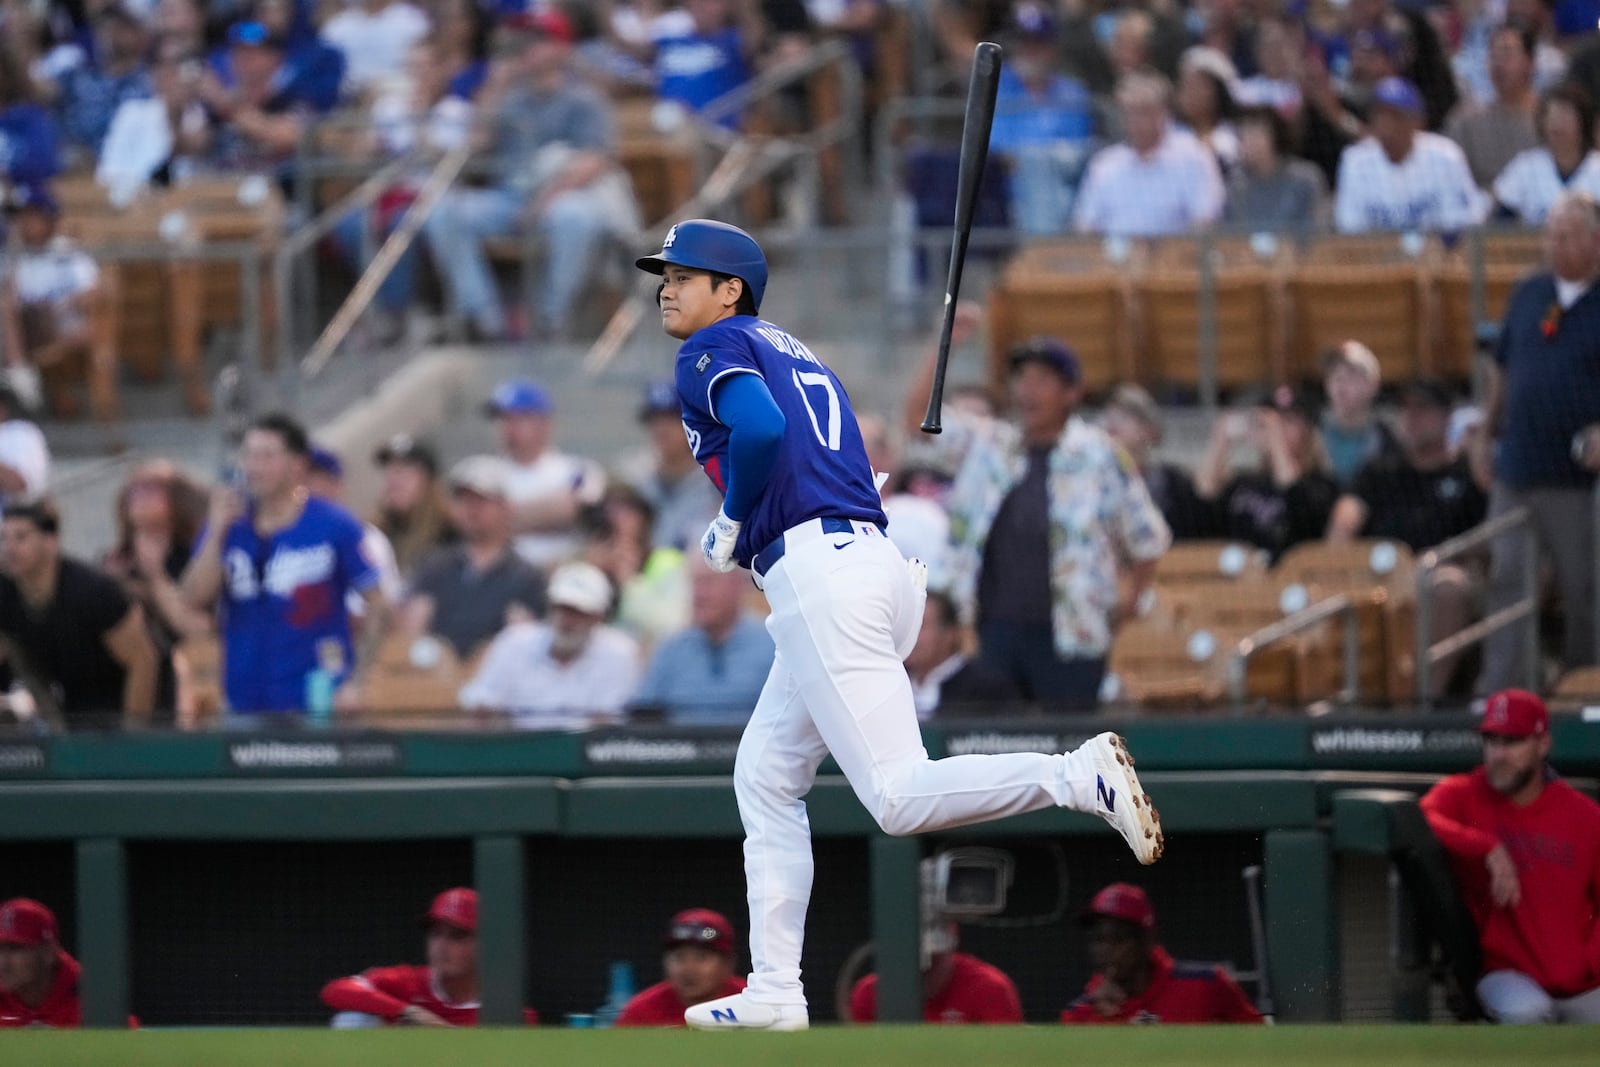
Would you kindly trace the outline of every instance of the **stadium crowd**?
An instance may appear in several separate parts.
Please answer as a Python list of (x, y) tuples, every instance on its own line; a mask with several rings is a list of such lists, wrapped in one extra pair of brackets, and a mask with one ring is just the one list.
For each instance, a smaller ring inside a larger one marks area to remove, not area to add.
[[(717, 500), (684, 443), (670, 386), (650, 386), (639, 407), (640, 447), (624, 457), (573, 457), (558, 447), (557, 398), (535, 380), (506, 381), (488, 401), (501, 452), (449, 461), (403, 431), (370, 456), (332, 455), (289, 419), (259, 419), (241, 447), (239, 486), (208, 487), (161, 460), (139, 466), (117, 500), (117, 543), (95, 562), (62, 558), (39, 411), (74, 412), (73, 382), (99, 357), (87, 337), (98, 282), (95, 261), (60, 232), (55, 176), (92, 171), (114, 200), (209, 173), (254, 174), (293, 190), (297, 149), (310, 131), (356, 115), (354, 152), (381, 159), (418, 147), (478, 149), (487, 169), (450, 190), (375, 302), (382, 333), (397, 337), (425, 295), (419, 268), (431, 263), (444, 303), (477, 338), (564, 337), (610, 244), (636, 234), (640, 215), (615, 151), (623, 101), (649, 99), (658, 127), (672, 108), (698, 109), (831, 35), (849, 39), (867, 78), (889, 77), (896, 4), (735, 0), (579, 5), (372, 0), (341, 6), (277, 0), (221, 5), (150, 3), (8, 5), (0, 51), (0, 166), (17, 242), (6, 273), (0, 451), (6, 530), (0, 625), (11, 646), (13, 716), (82, 726), (114, 708), (128, 721), (260, 723), (262, 712), (318, 717), (378, 706), (367, 683), (399, 668), (454, 679), (440, 710), (541, 729), (639, 720), (739, 724), (773, 654), (750, 589), (701, 567), (691, 544)], [(896, 543), (928, 560), (940, 591), (909, 664), (925, 716), (1009, 709), (1084, 710), (1120, 693), (1112, 648), (1127, 626), (1162, 615), (1159, 561), (1172, 542), (1233, 541), (1275, 566), (1305, 544), (1379, 538), (1415, 554), (1523, 505), (1552, 561), (1559, 606), (1584, 605), (1594, 584), (1589, 487), (1600, 461), (1600, 386), (1586, 360), (1588, 289), (1600, 268), (1592, 83), (1600, 63), (1580, 1), (1444, 5), (1105, 4), (929, 1), (915, 8), (954, 87), (974, 39), (997, 37), (1009, 45), (993, 142), (1006, 188), (1004, 222), (1021, 233), (1149, 237), (1226, 225), (1454, 232), (1500, 218), (1545, 226), (1554, 270), (1513, 300), (1481, 404), (1450, 382), (1389, 375), (1358, 335), (1325, 353), (1322, 381), (1240, 394), (1187, 464), (1161, 450), (1166, 411), (1133, 382), (1089, 399), (1071, 338), (1037, 338), (1011, 350), (1006, 396), (966, 388), (937, 447), (915, 442), (891, 414), (866, 419)], [(1430, 617), (1440, 638), (1515, 600), (1525, 545), (1511, 536), (1435, 572)], [(1476, 654), (1448, 656), (1428, 670), (1433, 694), (1463, 697), (1526, 677), (1522, 647), (1507, 630)], [(485, 242), (532, 227), (547, 239), (533, 322), (503, 302)], [(334, 233), (333, 249), (359, 266), (420, 190), (414, 173)], [(340, 505), (342, 466), (372, 462), (383, 471), (379, 508), (363, 522)], [(1565, 611), (1559, 666), (1590, 663), (1595, 639), (1588, 611)], [(762, 104), (717, 120), (769, 129), (804, 120)], [(912, 377), (903, 412), (917, 411), (922, 374)], [(964, 308), (958, 341), (980, 326)]]

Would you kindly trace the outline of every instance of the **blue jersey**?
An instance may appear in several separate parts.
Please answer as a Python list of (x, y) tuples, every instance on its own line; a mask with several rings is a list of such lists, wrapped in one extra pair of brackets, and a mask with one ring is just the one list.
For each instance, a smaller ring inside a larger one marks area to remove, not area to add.
[(357, 519), (339, 506), (311, 497), (294, 524), (264, 539), (257, 534), (248, 515), (228, 527), (222, 547), (223, 583), (222, 635), (225, 651), (225, 693), (232, 712), (304, 710), (307, 674), (320, 666), (319, 650), (332, 641), (346, 670), (354, 664), (345, 594), (352, 590), (363, 591), (377, 582), (376, 572), (360, 550), (364, 529)]
[(733, 374), (755, 374), (763, 380), (787, 422), (772, 476), (742, 528), (734, 554), (741, 566), (749, 567), (751, 558), (791, 527), (813, 518), (836, 517), (884, 524), (886, 520), (856, 419), (845, 391), (836, 376), (799, 341), (778, 327), (752, 316), (737, 316), (714, 323), (690, 336), (679, 349), (675, 369), (676, 384), (683, 404), (683, 422), (694, 456), (719, 490), (726, 492), (729, 431), (716, 417), (712, 394), (718, 382)]

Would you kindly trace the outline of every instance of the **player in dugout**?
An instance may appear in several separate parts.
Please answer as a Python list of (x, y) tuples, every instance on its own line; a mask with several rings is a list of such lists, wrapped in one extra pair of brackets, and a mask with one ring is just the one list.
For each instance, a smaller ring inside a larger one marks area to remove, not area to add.
[(745, 981), (734, 974), (736, 948), (733, 929), (728, 919), (720, 913), (709, 909), (690, 909), (676, 913), (669, 921), (663, 958), (664, 980), (635, 995), (625, 1006), (615, 1024), (619, 1027), (685, 1027), (684, 1013), (691, 1006), (738, 993), (745, 988)]
[(44, 905), (28, 898), (15, 898), (0, 904), (0, 1028), (40, 1027), (73, 1028), (80, 1026), (81, 1014), (78, 986), (81, 969), (79, 963), (59, 945), (55, 915)]
[(1089, 951), (1097, 970), (1078, 999), (1061, 1013), (1063, 1024), (1125, 1023), (1263, 1023), (1263, 1018), (1225, 968), (1217, 963), (1176, 962), (1156, 938), (1154, 912), (1144, 890), (1120, 881), (1099, 890), (1081, 918), (1089, 929)]
[(1600, 1022), (1600, 806), (1556, 775), (1547, 764), (1551, 741), (1547, 707), (1534, 693), (1512, 689), (1490, 695), (1479, 727), (1483, 744), (1483, 764), (1471, 772), (1442, 778), (1420, 801), (1423, 814), (1451, 859), (1460, 890), (1478, 928), (1484, 971), (1475, 992), (1487, 1016), (1501, 1023)]
[[(321, 990), (322, 1001), (337, 1012), (331, 1024), (336, 1029), (355, 1029), (391, 1025), (442, 1027), (476, 1026), (479, 1008), (477, 949), (477, 892), (458, 886), (437, 895), (425, 916), (427, 964), (369, 968), (361, 974), (332, 980)], [(523, 1021), (530, 1025), (538, 1024), (537, 1012), (525, 1008)]]

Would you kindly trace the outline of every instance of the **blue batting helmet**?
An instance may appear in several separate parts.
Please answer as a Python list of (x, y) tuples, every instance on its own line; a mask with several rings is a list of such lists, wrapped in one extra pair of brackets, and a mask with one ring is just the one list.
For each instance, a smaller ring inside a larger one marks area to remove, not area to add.
[(758, 310), (761, 304), (768, 275), (767, 261), (759, 245), (747, 232), (728, 224), (707, 219), (692, 219), (675, 224), (668, 232), (659, 253), (636, 260), (636, 267), (660, 276), (669, 263), (738, 277), (744, 282)]

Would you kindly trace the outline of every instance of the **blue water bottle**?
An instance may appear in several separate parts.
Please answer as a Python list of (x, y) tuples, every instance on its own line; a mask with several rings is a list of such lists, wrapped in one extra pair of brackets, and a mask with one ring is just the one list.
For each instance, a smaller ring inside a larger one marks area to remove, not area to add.
[(613, 961), (610, 965), (609, 993), (607, 999), (594, 1013), (596, 1027), (612, 1027), (625, 1006), (633, 997), (635, 990), (634, 971), (630, 961)]
[(344, 660), (343, 649), (336, 639), (324, 639), (317, 646), (317, 666), (307, 673), (305, 679), (305, 706), (308, 724), (314, 727), (326, 727), (331, 723), (334, 709), (334, 696), (344, 671)]

